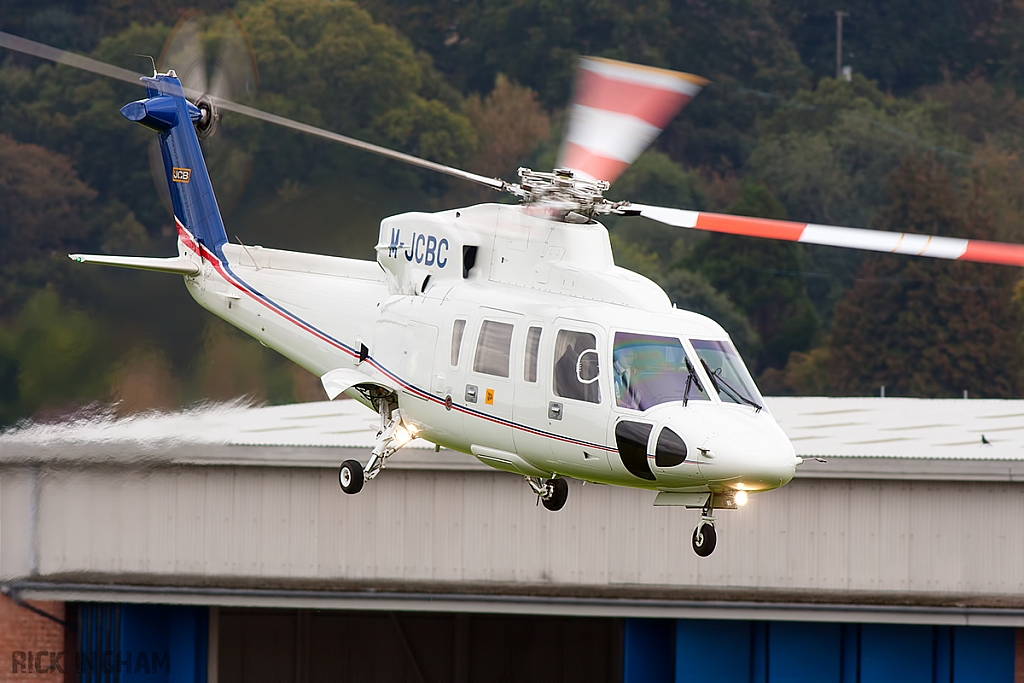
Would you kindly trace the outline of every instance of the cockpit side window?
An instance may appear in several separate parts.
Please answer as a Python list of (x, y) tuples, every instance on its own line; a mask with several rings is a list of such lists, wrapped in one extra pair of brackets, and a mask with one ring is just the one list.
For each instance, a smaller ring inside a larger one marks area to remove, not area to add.
[(556, 396), (593, 403), (600, 403), (601, 399), (598, 379), (600, 370), (597, 349), (596, 337), (590, 333), (567, 330), (560, 330), (557, 335), (554, 347), (554, 391)]
[(745, 404), (760, 410), (764, 405), (763, 400), (737, 351), (729, 341), (691, 339), (690, 341), (712, 383), (712, 389), (716, 391), (723, 402)]
[(710, 400), (693, 368), (693, 363), (687, 363), (687, 355), (679, 338), (622, 332), (617, 332), (614, 337), (613, 354), (613, 368), (616, 403), (620, 407), (643, 411), (662, 403), (686, 400)]

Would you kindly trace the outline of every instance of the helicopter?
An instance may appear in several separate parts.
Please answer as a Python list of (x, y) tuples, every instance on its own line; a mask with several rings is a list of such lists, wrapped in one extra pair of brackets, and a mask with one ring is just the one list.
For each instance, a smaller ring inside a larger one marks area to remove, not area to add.
[[(616, 266), (602, 215), (639, 216), (677, 227), (856, 249), (1024, 266), (1024, 246), (725, 215), (604, 199), (603, 193), (708, 82), (688, 74), (593, 57), (581, 58), (575, 95), (557, 168), (549, 173), (519, 168), (519, 183), (483, 176), (327, 131), (184, 86), (173, 69), (147, 76), (0, 32), (0, 46), (143, 86), (146, 97), (123, 106), (123, 116), (156, 132), (177, 230), (178, 256), (166, 258), (73, 254), (74, 261), (180, 275), (192, 297), (203, 307), (320, 377), (329, 400), (346, 394), (378, 413), (381, 424), (367, 463), (349, 459), (339, 465), (339, 485), (346, 494), (357, 494), (385, 469), (388, 459), (415, 438), (467, 454), (495, 469), (522, 476), (543, 507), (555, 512), (567, 504), (568, 479), (654, 491), (654, 504), (700, 509), (702, 516), (691, 537), (694, 553), (707, 558), (717, 546), (715, 511), (742, 507), (751, 495), (788, 484), (802, 460), (773, 417), (728, 333), (710, 317), (675, 308), (663, 290), (644, 276)], [(413, 211), (381, 221), (374, 262), (229, 243), (200, 144), (224, 111), (245, 115), (469, 181), (518, 198), (519, 204), (489, 203), (431, 213)]]

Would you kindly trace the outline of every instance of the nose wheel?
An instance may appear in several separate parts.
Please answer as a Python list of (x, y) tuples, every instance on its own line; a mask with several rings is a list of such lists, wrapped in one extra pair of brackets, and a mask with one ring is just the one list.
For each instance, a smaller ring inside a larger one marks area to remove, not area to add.
[(713, 517), (713, 506), (714, 492), (710, 493), (702, 511), (702, 518), (700, 523), (695, 529), (692, 536), (692, 546), (695, 553), (701, 557), (709, 557), (713, 552), (717, 544), (717, 533), (714, 525), (715, 521)]
[(711, 555), (715, 548), (717, 543), (717, 534), (713, 523), (702, 521), (695, 529), (692, 536), (692, 546), (695, 553), (701, 557), (707, 557)]
[(340, 467), (339, 472), (339, 482), (342, 489), (346, 494), (353, 494), (357, 493), (362, 489), (364, 482), (364, 473), (362, 465), (356, 460), (351, 459), (343, 462)]

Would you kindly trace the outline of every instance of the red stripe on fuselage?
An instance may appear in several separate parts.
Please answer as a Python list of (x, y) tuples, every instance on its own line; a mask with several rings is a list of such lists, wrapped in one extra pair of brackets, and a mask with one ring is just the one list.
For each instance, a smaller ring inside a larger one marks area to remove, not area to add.
[[(324, 342), (354, 358), (359, 354), (302, 321), (254, 291), (246, 284), (224, 268), (217, 256), (204, 246), (197, 243), (184, 226), (176, 219), (180, 238), (183, 244), (212, 265), (225, 280), (257, 302)], [(580, 441), (541, 431), (534, 428), (491, 416), (454, 404), (453, 408), (466, 415), (562, 442), (612, 452), (616, 450), (603, 445)], [(445, 401), (405, 382), (371, 357), (366, 360), (374, 367), (417, 396), (443, 405)]]

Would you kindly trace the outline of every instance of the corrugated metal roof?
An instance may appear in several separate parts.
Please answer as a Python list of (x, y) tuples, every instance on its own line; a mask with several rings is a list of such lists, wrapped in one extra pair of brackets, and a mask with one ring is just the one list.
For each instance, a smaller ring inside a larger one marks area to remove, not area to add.
[(792, 442), (798, 454), (803, 456), (874, 457), (985, 460), (1024, 460), (1024, 400), (872, 398), (777, 397), (766, 399), (768, 406)]
[[(58, 424), (28, 424), (0, 435), (0, 462), (23, 457), (28, 450), (74, 458), (76, 446), (94, 453), (98, 449), (115, 459), (118, 450), (127, 449), (136, 458), (178, 452), (184, 447), (209, 446), (234, 446), (280, 448), (371, 448), (380, 422), (375, 414), (354, 400), (260, 407), (238, 402), (205, 406), (172, 413), (151, 413), (122, 418), (92, 414)], [(976, 460), (1024, 460), (1024, 400), (870, 398), (772, 397), (765, 401), (801, 456)], [(416, 439), (406, 449), (433, 449), (432, 444)]]

